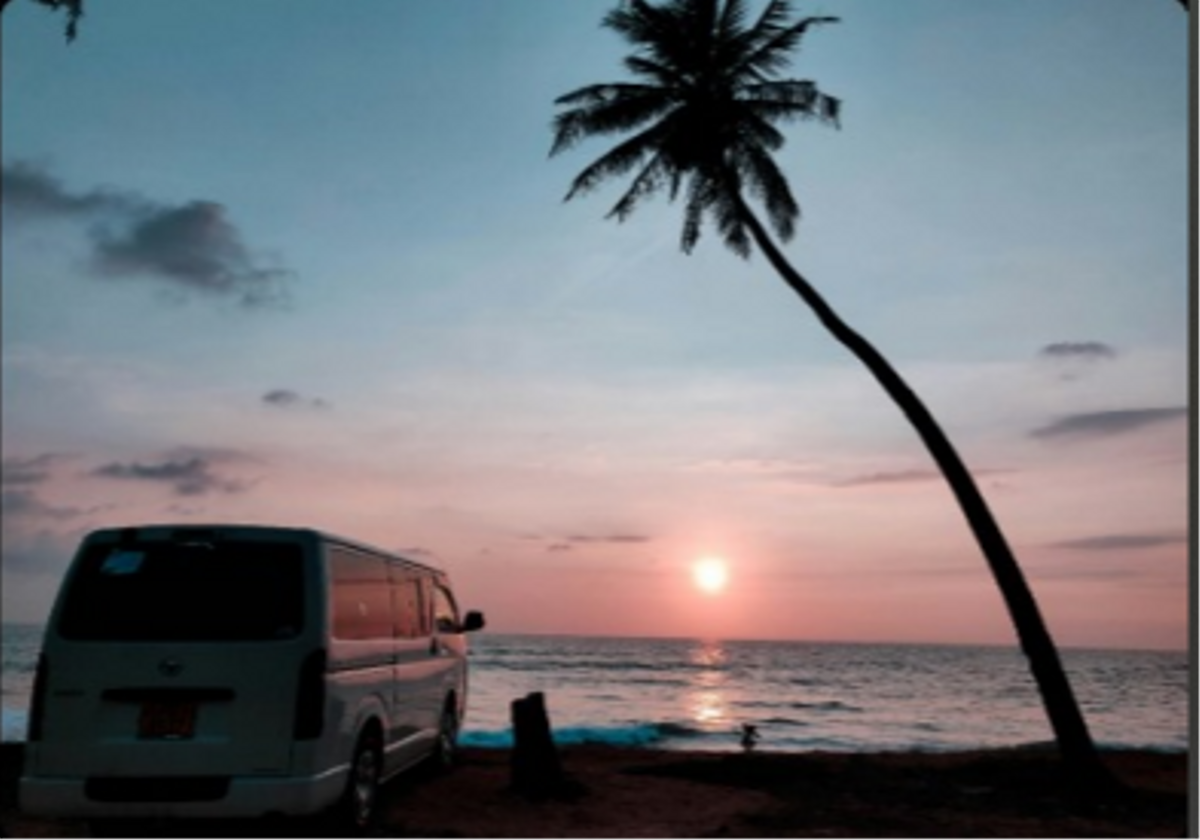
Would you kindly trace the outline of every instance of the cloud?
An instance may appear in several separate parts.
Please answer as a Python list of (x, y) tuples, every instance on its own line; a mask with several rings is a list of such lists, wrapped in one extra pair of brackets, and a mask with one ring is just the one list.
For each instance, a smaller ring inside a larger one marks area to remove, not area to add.
[(880, 472), (855, 476), (841, 481), (835, 482), (833, 486), (842, 487), (854, 487), (871, 485), (927, 482), (942, 479), (941, 473), (934, 470), (925, 470), (911, 469), (907, 470), (884, 472)]
[[(908, 469), (910, 470), (885, 471), (855, 476), (839, 481), (833, 482), (831, 486), (845, 488), (878, 485), (886, 485), (920, 483), (946, 480), (940, 471), (932, 469)], [(1010, 472), (1002, 469), (980, 469), (971, 471), (972, 476), (977, 480), (983, 477)]]
[(94, 512), (100, 508), (88, 510), (68, 507), (59, 507), (46, 503), (36, 494), (30, 490), (20, 489), (16, 490), (6, 489), (0, 492), (0, 511), (6, 517), (21, 518), (63, 519), (76, 517)]
[(277, 389), (265, 393), (261, 398), (264, 403), (271, 406), (286, 409), (324, 409), (329, 408), (329, 403), (322, 399), (305, 397), (292, 390), (286, 389)]
[(1119, 582), (1131, 583), (1140, 580), (1153, 579), (1143, 570), (1121, 566), (1084, 567), (1040, 566), (1029, 570), (1030, 577), (1043, 582), (1053, 581), (1086, 582), (1100, 583)]
[(217, 475), (214, 471), (214, 462), (220, 459), (193, 454), (189, 456), (181, 453), (175, 457), (149, 463), (130, 462), (126, 463), (113, 462), (93, 469), (89, 474), (98, 477), (118, 480), (170, 484), (176, 494), (183, 496), (198, 496), (214, 492), (235, 493), (247, 489), (244, 483)]
[(54, 453), (45, 453), (31, 458), (5, 458), (0, 466), (0, 483), (4, 488), (0, 494), (0, 510), (6, 519), (68, 519), (94, 513), (106, 508), (102, 506), (85, 509), (57, 506), (43, 500), (35, 488), (49, 480), (51, 467), (57, 462), (70, 456)]
[(5, 458), (0, 466), (0, 483), (7, 486), (40, 484), (49, 477), (49, 469), (55, 461), (61, 460), (64, 456), (54, 453), (45, 453), (28, 459), (12, 458)]
[(94, 246), (93, 265), (102, 275), (150, 274), (166, 279), (191, 290), (237, 297), (244, 306), (252, 307), (281, 302), (284, 297), (283, 283), (291, 274), (285, 269), (258, 267), (243, 242), (239, 232), (227, 219), (224, 206), (211, 201), (194, 201), (182, 206), (162, 208), (138, 220), (123, 233), (115, 234), (100, 228), (93, 231)]
[(565, 538), (568, 542), (576, 544), (629, 544), (646, 543), (650, 541), (650, 538), (646, 536), (625, 534), (616, 534), (614, 535), (593, 536), (587, 535), (576, 535)]
[(651, 536), (623, 533), (597, 535), (579, 534), (567, 536), (542, 536), (529, 534), (521, 535), (519, 539), (545, 543), (545, 551), (555, 553), (572, 551), (575, 546), (584, 545), (627, 545), (648, 543), (652, 541)]
[(92, 219), (95, 223), (90, 230), (92, 250), (90, 267), (95, 274), (106, 277), (148, 275), (183, 290), (237, 299), (243, 306), (254, 307), (283, 302), (291, 272), (283, 268), (261, 265), (248, 249), (239, 230), (228, 220), (225, 207), (215, 201), (195, 200), (174, 206), (161, 204), (130, 193), (107, 190), (73, 193), (42, 169), (20, 161), (3, 167), (3, 196), (6, 212), (25, 219)]
[(1155, 534), (1137, 533), (1101, 535), (1062, 541), (1050, 544), (1051, 548), (1098, 552), (1134, 550), (1170, 545), (1183, 545), (1187, 543), (1187, 535), (1179, 533), (1161, 533)]
[(144, 201), (126, 193), (100, 189), (85, 193), (72, 194), (64, 188), (60, 181), (41, 169), (25, 162), (4, 164), (1, 175), (3, 206), (9, 219), (57, 218), (80, 217), (111, 213), (120, 214), (135, 212), (145, 207)]
[(1101, 411), (1068, 415), (1031, 431), (1030, 436), (1037, 438), (1087, 438), (1108, 436), (1136, 431), (1149, 426), (1187, 418), (1187, 408), (1183, 406), (1170, 407)]
[(1060, 360), (1092, 362), (1113, 359), (1117, 357), (1118, 353), (1112, 346), (1098, 341), (1090, 341), (1076, 342), (1066, 341), (1048, 344), (1039, 351), (1039, 357), (1050, 360)]

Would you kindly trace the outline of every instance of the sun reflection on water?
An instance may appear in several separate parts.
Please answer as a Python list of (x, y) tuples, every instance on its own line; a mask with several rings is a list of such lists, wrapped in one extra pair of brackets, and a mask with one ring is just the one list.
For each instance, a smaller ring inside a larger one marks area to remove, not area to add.
[(725, 692), (726, 672), (726, 652), (721, 643), (714, 641), (704, 641), (691, 648), (688, 655), (689, 663), (697, 669), (690, 676), (691, 688), (682, 699), (686, 706), (688, 718), (700, 728), (707, 731), (724, 728), (729, 725), (728, 699)]
[(702, 728), (707, 729), (713, 729), (728, 723), (727, 707), (723, 697), (720, 692), (710, 691), (694, 692), (690, 697), (690, 713), (692, 720)]
[(714, 641), (704, 641), (699, 643), (689, 651), (689, 660), (692, 665), (709, 668), (720, 668), (725, 664), (726, 653), (720, 642)]

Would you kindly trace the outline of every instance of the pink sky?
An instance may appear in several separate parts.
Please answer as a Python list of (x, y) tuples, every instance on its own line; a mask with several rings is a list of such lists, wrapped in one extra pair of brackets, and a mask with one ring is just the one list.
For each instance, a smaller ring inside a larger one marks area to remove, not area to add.
[[(75, 543), (88, 528), (147, 522), (253, 522), (316, 527), (392, 550), (414, 550), (451, 570), (465, 603), (488, 613), (492, 631), (990, 643), (1014, 642), (1002, 602), (964, 521), (909, 426), (862, 368), (835, 344), (761, 259), (739, 260), (708, 235), (690, 258), (679, 253), (680, 207), (652, 201), (624, 226), (603, 220), (615, 194), (563, 205), (570, 179), (605, 147), (596, 143), (548, 161), (554, 97), (584, 84), (621, 77), (623, 44), (597, 26), (613, 0), (347, 3), (331, 33), (327, 0), (290, 0), (303, 10), (280, 22), (272, 4), (126, 2), (91, 6), (77, 42), (63, 46), (60, 17), (25, 1), (5, 9), (0, 442), (3, 458), (3, 620), (41, 621)], [(842, 22), (810, 33), (795, 69), (844, 101), (841, 130), (791, 125), (779, 159), (805, 211), (788, 256), (913, 384), (976, 474), (1063, 645), (1182, 648), (1188, 642), (1188, 409), (1189, 235), (1188, 18), (1173, 0), (1008, 0), (1004, 3), (838, 0)], [(712, 597), (695, 590), (688, 570), (701, 555), (721, 555), (731, 569), (728, 589)]]

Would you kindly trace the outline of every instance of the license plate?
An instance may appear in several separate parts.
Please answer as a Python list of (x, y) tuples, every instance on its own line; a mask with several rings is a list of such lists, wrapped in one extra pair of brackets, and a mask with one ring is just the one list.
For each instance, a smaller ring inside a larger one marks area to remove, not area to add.
[(196, 714), (196, 704), (192, 702), (147, 702), (142, 705), (138, 723), (138, 737), (144, 739), (191, 739), (194, 734)]

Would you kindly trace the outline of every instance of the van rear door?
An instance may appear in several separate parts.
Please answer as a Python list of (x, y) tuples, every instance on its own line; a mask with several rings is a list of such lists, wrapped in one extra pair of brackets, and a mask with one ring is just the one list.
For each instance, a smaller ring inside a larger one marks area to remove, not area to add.
[(273, 775), (289, 772), (299, 669), (313, 643), (306, 643), (306, 584), (310, 553), (302, 540), (258, 531), (203, 539), (171, 538), (168, 532), (153, 532), (134, 539), (103, 539), (84, 544), (68, 577), (46, 642), (47, 668), (41, 741), (34, 752), (39, 776)]

